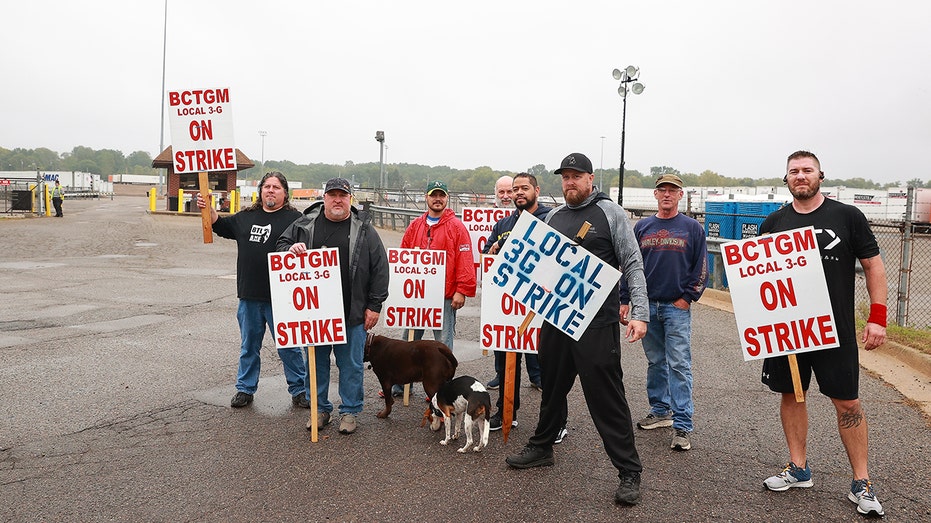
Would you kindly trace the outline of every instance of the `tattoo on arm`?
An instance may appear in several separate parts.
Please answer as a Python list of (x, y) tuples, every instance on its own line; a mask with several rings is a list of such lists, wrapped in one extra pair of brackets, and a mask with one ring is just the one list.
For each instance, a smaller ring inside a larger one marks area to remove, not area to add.
[(839, 424), (841, 429), (848, 429), (857, 427), (862, 423), (864, 415), (861, 407), (856, 407), (839, 414)]

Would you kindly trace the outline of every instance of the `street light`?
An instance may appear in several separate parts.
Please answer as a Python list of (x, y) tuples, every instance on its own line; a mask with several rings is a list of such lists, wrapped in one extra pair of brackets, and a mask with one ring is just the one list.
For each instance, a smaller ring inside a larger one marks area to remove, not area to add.
[(262, 141), (261, 142), (261, 163), (262, 167), (261, 168), (260, 174), (264, 174), (261, 171), (264, 171), (265, 167), (264, 166), (264, 150), (265, 138), (267, 134), (267, 131), (259, 130), (258, 133), (261, 137)]
[[(638, 81), (639, 69), (631, 65), (622, 70), (618, 69), (614, 69), (612, 73), (614, 79), (620, 81), (618, 89), (618, 93), (623, 99), (621, 148), (619, 180), (619, 187), (618, 204), (623, 206), (624, 173), (625, 167), (624, 151), (625, 147), (626, 104), (627, 95), (629, 91), (635, 94), (641, 94), (646, 86)], [(634, 82), (630, 89), (626, 85), (632, 82)]]
[(384, 146), (385, 136), (384, 131), (376, 131), (375, 139), (379, 142), (380, 156), (379, 165), (380, 163), (379, 172), (379, 188), (384, 189)]

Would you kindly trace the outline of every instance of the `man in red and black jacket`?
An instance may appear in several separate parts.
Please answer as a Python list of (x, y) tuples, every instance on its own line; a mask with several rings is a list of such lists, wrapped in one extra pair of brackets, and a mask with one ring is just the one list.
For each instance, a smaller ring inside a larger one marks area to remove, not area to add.
[[(452, 350), (455, 332), (456, 311), (464, 305), (466, 297), (474, 297), (476, 293), (476, 273), (473, 260), (471, 239), (465, 226), (448, 207), (449, 194), (446, 183), (441, 181), (432, 181), (427, 185), (426, 192), (427, 211), (412, 222), (403, 236), (400, 247), (441, 250), (446, 252), (446, 271), (444, 301), (443, 326), (441, 330), (434, 330), (434, 338), (445, 344)], [(422, 339), (424, 330), (414, 330), (414, 339)]]

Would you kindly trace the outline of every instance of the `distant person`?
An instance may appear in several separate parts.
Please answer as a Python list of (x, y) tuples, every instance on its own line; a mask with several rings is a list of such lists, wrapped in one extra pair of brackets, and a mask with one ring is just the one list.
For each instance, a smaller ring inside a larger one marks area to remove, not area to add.
[(495, 208), (511, 208), (513, 203), (512, 185), (513, 181), (512, 177), (508, 175), (503, 175), (495, 182)]
[[(508, 465), (519, 469), (555, 465), (553, 447), (567, 411), (567, 395), (579, 378), (588, 408), (605, 450), (618, 472), (619, 484), (614, 496), (616, 502), (628, 505), (639, 504), (642, 465), (636, 448), (630, 410), (625, 395), (620, 357), (619, 288), (615, 288), (606, 299), (578, 341), (546, 322), (542, 325), (539, 348), (543, 387), (539, 418), (535, 432), (522, 450), (505, 458)], [(625, 331), (626, 340), (632, 344), (646, 334), (649, 317), (649, 304), (641, 254), (626, 211), (601, 192), (594, 191), (591, 161), (582, 153), (572, 153), (564, 158), (555, 173), (561, 176), (565, 204), (548, 213), (546, 223), (569, 238), (576, 238), (582, 225), (587, 222), (592, 225), (584, 239), (576, 239), (580, 246), (609, 265), (620, 269), (626, 279), (631, 299), (630, 319)]]
[[(852, 481), (847, 496), (863, 515), (883, 516), (884, 512), (868, 473), (868, 428), (864, 410), (859, 399), (859, 364), (855, 317), (855, 263), (858, 259), (863, 268), (870, 301), (870, 313), (861, 338), (865, 351), (873, 350), (886, 342), (886, 314), (887, 284), (884, 266), (876, 240), (863, 213), (855, 207), (825, 198), (820, 189), (824, 175), (817, 157), (809, 151), (796, 151), (788, 157), (785, 181), (793, 197), (792, 202), (769, 215), (760, 226), (761, 235), (809, 226), (815, 228), (840, 347), (796, 354), (803, 389), (807, 392), (813, 372), (821, 393), (829, 397), (835, 408), (839, 433), (852, 469)], [(789, 452), (789, 461), (779, 473), (764, 480), (764, 487), (774, 491), (785, 491), (792, 487), (813, 487), (813, 475), (807, 460), (808, 402), (796, 402), (787, 356), (764, 359), (761, 380), (774, 391), (781, 393), (780, 414)]]
[[(213, 231), (219, 236), (235, 240), (238, 246), (237, 265), (237, 294), (239, 301), (237, 316), (241, 337), (241, 347), (236, 384), (237, 393), (231, 399), (231, 407), (240, 408), (252, 404), (258, 385), (261, 366), (260, 353), (267, 326), (269, 332), (274, 333), (267, 253), (276, 251), (276, 242), (280, 234), (302, 214), (290, 204), (287, 179), (281, 172), (268, 172), (259, 183), (260, 196), (252, 206), (228, 217), (219, 217), (215, 209), (207, 203), (198, 191), (195, 202), (199, 209), (209, 208)], [(309, 409), (305, 382), (306, 368), (301, 348), (286, 348), (277, 351), (282, 363), (293, 405)]]
[(62, 204), (64, 196), (64, 192), (62, 186), (61, 188), (60, 183), (57, 179), (54, 186), (51, 191), (51, 196), (52, 202), (56, 212), (55, 217), (63, 217)]
[(357, 416), (363, 409), (364, 350), (367, 331), (376, 325), (384, 302), (388, 295), (389, 270), (385, 248), (367, 212), (360, 211), (351, 205), (352, 187), (344, 178), (333, 178), (326, 182), (323, 201), (313, 203), (278, 239), (277, 248), (301, 255), (308, 250), (329, 247), (338, 249), (347, 340), (345, 344), (315, 346), (318, 415), (317, 428), (321, 429), (329, 423), (334, 406), (329, 400), (331, 352), (335, 357), (336, 364), (339, 371), (340, 421), (338, 431), (343, 434), (353, 434), (357, 429)]
[[(636, 424), (638, 428), (646, 430), (672, 426), (673, 432), (670, 448), (679, 451), (690, 451), (694, 408), (692, 393), (691, 347), (691, 304), (701, 297), (707, 282), (707, 246), (703, 228), (696, 220), (678, 212), (678, 205), (683, 196), (683, 183), (680, 177), (666, 173), (656, 180), (654, 194), (658, 204), (658, 212), (653, 216), (639, 220), (633, 228), (642, 254), (650, 307), (650, 325), (641, 343), (648, 361), (646, 384), (650, 413)], [(626, 324), (629, 313), (629, 300), (626, 283), (621, 281), (621, 323)]]
[[(455, 335), (456, 311), (464, 306), (466, 297), (474, 297), (476, 293), (476, 272), (473, 259), (471, 239), (465, 226), (448, 206), (449, 196), (446, 183), (441, 181), (432, 181), (425, 188), (427, 211), (412, 222), (403, 235), (400, 247), (408, 249), (412, 248), (442, 250), (446, 253), (446, 273), (445, 278), (443, 327), (433, 331), (434, 338), (448, 346), (452, 351)], [(419, 340), (423, 338), (424, 330), (414, 330), (414, 338)]]

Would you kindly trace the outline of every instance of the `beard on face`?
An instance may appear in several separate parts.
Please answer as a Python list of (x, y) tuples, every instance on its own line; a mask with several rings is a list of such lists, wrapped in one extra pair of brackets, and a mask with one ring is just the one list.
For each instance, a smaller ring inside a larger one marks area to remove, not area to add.
[(535, 196), (531, 194), (531, 196), (526, 197), (525, 201), (522, 204), (516, 197), (513, 201), (515, 206), (518, 210), (524, 210), (532, 207), (536, 204), (537, 200)]
[(798, 186), (790, 187), (789, 190), (793, 197), (799, 200), (807, 200), (812, 198), (817, 195), (820, 191), (820, 184), (816, 185), (810, 185), (802, 187)]

